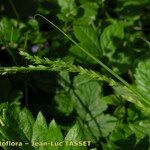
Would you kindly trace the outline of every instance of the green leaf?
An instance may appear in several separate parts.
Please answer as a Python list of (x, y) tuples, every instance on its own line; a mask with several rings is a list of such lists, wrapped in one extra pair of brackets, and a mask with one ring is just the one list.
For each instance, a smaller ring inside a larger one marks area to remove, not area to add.
[(37, 30), (39, 30), (39, 26), (37, 21), (34, 19), (29, 19), (28, 24), (30, 27), (36, 31)]
[(103, 113), (98, 116), (93, 116), (95, 117), (85, 123), (84, 126), (84, 132), (86, 139), (90, 140), (95, 143), (96, 142), (98, 142), (100, 137), (106, 137), (115, 129), (116, 125), (116, 123), (117, 119), (114, 117), (108, 114), (103, 114)]
[[(14, 104), (13, 103), (10, 107), (8, 104), (8, 107), (4, 109), (1, 117), (1, 121), (3, 121), (3, 125), (0, 128), (0, 141), (8, 141), (21, 142), (21, 147), (16, 146), (14, 147), (9, 147), (13, 150), (34, 150), (34, 148), (29, 145), (26, 145), (24, 144), (25, 142), (30, 143), (30, 140), (28, 139), (28, 135), (32, 133), (28, 131), (30, 130), (26, 130), (28, 127), (28, 122), (24, 121), (27, 120), (26, 118), (21, 118), (21, 120), (19, 120), (19, 115), (21, 112), (20, 108)], [(21, 117), (26, 116), (25, 114)], [(20, 121), (23, 121), (23, 122), (20, 123)], [(25, 113), (24, 109), (23, 112), (24, 113)], [(24, 126), (27, 125), (27, 127)], [(6, 148), (10, 149), (8, 147)], [(5, 150), (5, 147), (4, 148)]]
[[(44, 142), (49, 142), (48, 139), (48, 132), (49, 134), (47, 124), (45, 119), (41, 112), (39, 112), (39, 113), (33, 127), (32, 142), (32, 143), (37, 142), (39, 143)], [(37, 147), (35, 146), (37, 150), (49, 150), (49, 148), (45, 146), (41, 146)]]
[(14, 130), (14, 126), (9, 127), (5, 126), (1, 127), (0, 128), (0, 139), (1, 141), (5, 141), (5, 142), (9, 141), (13, 142), (13, 141), (18, 143), (17, 145), (19, 144), (20, 146), (12, 146), (8, 147), (4, 146), (5, 147), (1, 146), (5, 149), (7, 148), (9, 150), (34, 150), (34, 148), (29, 146), (30, 145), (24, 145), (24, 141), (29, 142), (26, 138), (24, 134), (22, 134), (22, 133), (19, 129), (15, 128)]
[(135, 76), (134, 74), (135, 78), (135, 83), (137, 88), (142, 95), (149, 101), (150, 97), (150, 59), (149, 59), (142, 61), (139, 63), (137, 68), (136, 69)]
[(74, 81), (74, 86), (75, 90), (73, 92), (73, 96), (72, 98), (75, 103), (75, 108), (80, 118), (83, 122), (84, 129), (84, 133), (86, 137), (86, 139), (94, 141), (97, 141), (101, 136), (104, 137), (108, 135), (114, 128), (116, 123), (116, 118), (107, 114), (108, 115), (104, 115), (103, 112), (107, 109), (107, 105), (106, 104), (102, 99), (102, 84), (98, 83), (97, 81), (93, 80), (89, 77), (85, 75), (79, 75), (81, 76), (77, 76)]
[(96, 33), (92, 27), (85, 25), (83, 25), (80, 21), (76, 21), (75, 23), (74, 21), (74, 25), (73, 28), (74, 26), (73, 30), (74, 28), (74, 33), (77, 39), (81, 42), (86, 42), (84, 41), (91, 42), (93, 46), (99, 49), (99, 44), (98, 37)]
[[(78, 44), (90, 53), (96, 57), (99, 58), (101, 57), (101, 51), (98, 39), (98, 37), (95, 31), (92, 27), (85, 25), (83, 25), (79, 22), (81, 21), (78, 21), (74, 23), (74, 31), (75, 37), (79, 40), (80, 44)], [(82, 62), (87, 63), (87, 62), (90, 63), (95, 63), (95, 61), (94, 61), (88, 56), (83, 52), (76, 46), (73, 46), (70, 50), (71, 54), (77, 57), (77, 58), (82, 60)]]
[(57, 0), (59, 5), (61, 8), (61, 14), (58, 15), (59, 19), (64, 21), (68, 21), (73, 19), (73, 17), (77, 15), (77, 10), (75, 0), (67, 0), (63, 1), (61, 0)]
[(84, 14), (83, 15), (79, 20), (81, 19), (84, 20), (85, 24), (88, 24), (89, 25), (93, 23), (94, 20), (95, 22), (98, 11), (99, 5), (97, 3), (93, 2), (88, 2), (83, 4), (82, 3), (81, 8), (85, 9), (84, 10)]
[[(1, 39), (2, 39), (8, 44), (10, 44), (10, 46), (16, 48), (16, 47), (20, 41), (21, 33), (21, 24), (20, 24), (15, 20), (12, 19), (10, 20), (6, 18), (3, 18), (0, 22), (0, 35)], [(20, 27), (17, 27), (18, 26)]]
[(88, 149), (84, 146), (72, 146), (71, 145), (73, 142), (74, 144), (75, 145), (75, 142), (79, 143), (79, 141), (84, 141), (84, 138), (83, 133), (79, 125), (79, 123), (76, 123), (69, 131), (66, 136), (65, 139), (65, 143), (64, 150), (85, 150)]
[[(100, 84), (96, 81), (92, 80), (91, 78), (86, 75), (80, 75), (76, 77), (74, 81), (74, 86), (75, 90), (74, 93), (74, 97), (73, 97), (76, 101), (76, 109), (82, 119), (89, 120), (91, 118), (90, 113), (93, 117), (101, 114), (105, 109), (106, 111), (107, 106), (104, 101), (101, 101), (102, 95), (102, 84)], [(98, 105), (99, 107), (96, 109), (95, 109)], [(88, 109), (88, 113), (87, 111), (86, 109)], [(87, 107), (89, 108), (86, 108)]]
[(136, 121), (132, 123), (129, 123), (129, 127), (136, 135), (138, 139), (139, 139), (144, 136), (146, 135), (150, 136), (150, 121), (146, 119), (144, 120)]
[(71, 98), (69, 94), (62, 91), (61, 91), (55, 96), (55, 100), (58, 106), (57, 105), (57, 110), (63, 113), (67, 116), (68, 116), (72, 113), (74, 109), (74, 105), (73, 101), (70, 101)]
[(29, 140), (31, 140), (32, 134), (32, 130), (34, 123), (34, 119), (30, 111), (25, 108), (19, 113), (19, 124), (20, 130), (21, 128), (28, 139)]
[(79, 125), (79, 123), (76, 123), (69, 131), (66, 136), (65, 139), (67, 141), (71, 141), (80, 140), (84, 140), (83, 134), (81, 129)]
[(102, 100), (106, 102), (107, 104), (116, 106), (124, 104), (124, 101), (120, 99), (116, 96), (112, 94), (113, 95), (109, 95), (102, 98)]
[[(48, 137), (52, 140), (58, 141), (62, 141), (63, 140), (63, 136), (60, 129), (57, 125), (55, 121), (53, 120), (52, 120), (49, 125), (49, 127), (50, 137)], [(54, 137), (54, 135), (55, 135), (55, 136)]]
[(112, 22), (114, 23), (105, 28), (104, 29), (101, 35), (100, 40), (100, 44), (103, 51), (103, 55), (108, 57), (110, 59), (113, 55), (114, 54), (117, 47), (118, 40), (119, 40), (123, 39), (124, 35), (124, 26), (122, 22)]
[[(61, 131), (60, 128), (59, 128), (54, 120), (53, 119), (49, 125), (49, 139), (48, 137), (49, 141), (50, 142), (54, 142), (52, 143), (59, 142), (63, 142), (63, 136)], [(50, 150), (58, 150), (60, 146), (52, 146), (51, 145)]]

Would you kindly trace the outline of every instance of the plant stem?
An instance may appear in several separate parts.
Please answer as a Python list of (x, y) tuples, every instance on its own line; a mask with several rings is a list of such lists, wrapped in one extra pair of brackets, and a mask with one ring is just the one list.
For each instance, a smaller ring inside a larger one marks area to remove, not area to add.
[(122, 83), (130, 90), (135, 94), (141, 98), (146, 106), (148, 106), (146, 105), (150, 106), (150, 103), (136, 90), (127, 82), (116, 73), (113, 71), (102, 62), (98, 59), (92, 55), (92, 54), (87, 51), (76, 42), (70, 37), (62, 30), (52, 22), (42, 15), (41, 14), (37, 14), (33, 17), (36, 18), (34, 17), (39, 16), (46, 20), (48, 22), (55, 28), (59, 31), (65, 36), (74, 44), (86, 54), (101, 66), (106, 70), (117, 79)]

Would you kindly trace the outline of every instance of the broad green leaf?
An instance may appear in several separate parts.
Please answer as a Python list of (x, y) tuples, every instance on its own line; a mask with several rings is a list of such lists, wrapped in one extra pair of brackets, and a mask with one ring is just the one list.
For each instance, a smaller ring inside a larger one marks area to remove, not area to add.
[[(32, 143), (37, 142), (39, 143), (44, 142), (42, 143), (46, 142), (50, 142), (48, 140), (48, 133), (49, 135), (47, 124), (45, 119), (41, 112), (39, 112), (39, 113), (33, 127), (32, 141), (31, 141)], [(45, 146), (38, 146), (36, 147), (35, 145), (36, 150), (49, 150), (49, 147)]]
[(90, 119), (92, 120), (88, 120), (84, 125), (84, 133), (87, 140), (91, 140), (93, 142), (99, 141), (99, 138), (102, 137), (106, 137), (115, 129), (116, 125), (116, 123), (117, 119), (114, 117), (108, 114), (103, 114), (103, 113), (98, 116), (93, 116), (95, 117)]
[[(52, 120), (49, 125), (49, 130), (50, 136), (48, 137), (52, 140), (61, 141), (63, 140), (63, 136), (60, 129), (54, 120)], [(54, 135), (55, 135), (55, 136), (54, 137)]]
[(32, 134), (32, 130), (34, 123), (34, 119), (30, 111), (25, 108), (19, 113), (19, 126), (21, 130), (22, 128), (22, 130), (28, 139), (29, 140), (31, 140)]
[(123, 40), (124, 36), (124, 28), (126, 27), (126, 23), (125, 23), (121, 21), (116, 21), (112, 20), (112, 24), (104, 28), (104, 29), (100, 37), (100, 44), (103, 51), (103, 56), (107, 58), (106, 61), (108, 58), (108, 62), (105, 63), (110, 66), (112, 66), (111, 67), (113, 71), (119, 74), (123, 74), (126, 73), (130, 66), (132, 62), (132, 57), (131, 59), (132, 52), (127, 49), (129, 48), (125, 48), (125, 43)]
[[(79, 40), (80, 44), (79, 45), (85, 49), (87, 51), (96, 57), (99, 58), (101, 57), (101, 50), (99, 44), (98, 37), (94, 29), (91, 27), (84, 24), (80, 23), (80, 21), (78, 21), (74, 23), (74, 31), (75, 37)], [(76, 46), (73, 46), (70, 50), (71, 54), (72, 54), (77, 57), (77, 58), (82, 60), (82, 62), (89, 63), (95, 63), (94, 61), (83, 52)]]
[(117, 47), (117, 45), (119, 41), (119, 40), (123, 39), (124, 35), (124, 26), (122, 22), (114, 22), (114, 23), (105, 28), (102, 33), (100, 39), (100, 44), (103, 51), (103, 55), (108, 57), (110, 59), (113, 55), (114, 54)]
[(70, 101), (71, 97), (68, 93), (61, 91), (55, 96), (55, 100), (58, 106), (57, 105), (57, 110), (61, 112), (62, 113), (63, 113), (67, 116), (68, 116), (72, 113), (74, 109), (74, 105), (73, 101)]
[(71, 82), (70, 77), (68, 72), (63, 71), (62, 70), (59, 74), (60, 77), (58, 81), (59, 84), (63, 89), (58, 92), (55, 96), (55, 100), (57, 104), (57, 110), (66, 115), (67, 116), (68, 116), (72, 113), (74, 109), (74, 105), (73, 101), (69, 100), (71, 99), (70, 93), (69, 95), (69, 91), (71, 90)]
[[(19, 124), (19, 115), (21, 111), (19, 107), (18, 109), (18, 106), (13, 105), (8, 107), (4, 109), (3, 110), (3, 116), (0, 116), (3, 118), (1, 118), (4, 124), (0, 128), (0, 141), (9, 141), (20, 142), (21, 146), (22, 147), (16, 146), (18, 147), (7, 147), (7, 149), (11, 149), (16, 150), (20, 149), (21, 150), (34, 150), (34, 148), (29, 145), (25, 145), (25, 142), (30, 143), (29, 139), (27, 138), (27, 134), (25, 134), (23, 129), (22, 127), (24, 126), (20, 126), (24, 123), (25, 123), (26, 126), (27, 124), (28, 123), (24, 121), (23, 123), (22, 121), (22, 124)], [(4, 148), (5, 150), (5, 147)]]
[[(76, 46), (72, 46), (70, 49), (70, 52), (79, 62), (91, 64), (89, 63), (94, 64), (95, 64), (95, 61), (93, 60), (83, 52)], [(85, 49), (87, 51), (92, 54), (96, 57), (100, 58), (100, 54), (101, 54), (99, 50), (95, 48), (96, 49), (92, 49), (94, 48), (94, 45), (91, 43), (87, 42), (83, 42), (83, 43), (78, 44)]]
[(139, 63), (137, 68), (136, 69), (135, 76), (134, 74), (135, 78), (135, 83), (137, 88), (142, 95), (146, 98), (147, 98), (148, 102), (150, 99), (150, 59), (149, 59), (142, 61)]
[[(49, 137), (48, 138), (49, 142), (54, 142), (52, 143), (59, 142), (63, 142), (63, 136), (61, 131), (60, 128), (59, 128), (54, 120), (53, 119), (49, 125), (49, 134), (48, 132), (49, 136), (48, 134)], [(52, 146), (51, 145), (50, 150), (57, 150), (62, 146)]]
[(82, 23), (82, 21), (80, 24), (80, 21), (76, 21), (75, 23), (74, 21), (74, 26), (73, 26), (75, 37), (81, 42), (86, 42), (84, 41), (91, 42), (94, 47), (92, 48), (96, 48), (99, 49), (99, 44), (98, 37), (96, 33), (93, 28), (89, 26)]
[(65, 139), (67, 141), (71, 141), (80, 140), (84, 140), (83, 134), (81, 129), (79, 125), (79, 123), (76, 123), (69, 131), (66, 136)]
[[(79, 142), (80, 141), (84, 141), (84, 138), (83, 133), (79, 125), (79, 123), (76, 123), (69, 131), (66, 136), (65, 139), (65, 144), (63, 145), (65, 145), (63, 150), (84, 150), (88, 149), (84, 146), (78, 146), (76, 145), (75, 147), (75, 144), (76, 141), (78, 145)], [(74, 144), (73, 143), (74, 146), (70, 146), (72, 145), (73, 142)]]
[(19, 116), (20, 111), (21, 113), (21, 108), (17, 105), (15, 104), (14, 106), (12, 103), (11, 107), (8, 103), (7, 107), (2, 110), (3, 114), (2, 112), (2, 117), (5, 123), (5, 124), (9, 125), (9, 124), (16, 127), (16, 129), (17, 127), (19, 131), (19, 124), (18, 126)]
[(73, 19), (73, 17), (77, 15), (77, 10), (75, 0), (67, 0), (63, 1), (61, 0), (57, 0), (58, 2), (58, 4), (61, 8), (61, 14), (58, 15), (59, 19), (63, 20), (64, 21), (68, 21), (72, 19)]
[(81, 75), (79, 76), (77, 76), (74, 81), (74, 86), (75, 90), (73, 92), (73, 96), (72, 98), (75, 102), (75, 108), (81, 120), (83, 121), (84, 133), (86, 137), (86, 139), (91, 140), (93, 141), (98, 140), (99, 137), (103, 136), (105, 137), (106, 136), (114, 129), (116, 120), (117, 119), (112, 116), (108, 115), (104, 115), (103, 112), (107, 109), (107, 105), (106, 104), (102, 99), (102, 85), (98, 83), (98, 82), (91, 79), (90, 77)]
[[(90, 120), (92, 116), (93, 116), (94, 119), (94, 116), (100, 115), (103, 111), (107, 109), (107, 106), (105, 102), (101, 100), (102, 96), (102, 85), (98, 83), (99, 82), (93, 80), (89, 77), (86, 75), (80, 75), (76, 77), (74, 81), (74, 86), (75, 90), (74, 93), (74, 97), (76, 101), (76, 109), (79, 114), (80, 117), (85, 120)], [(96, 108), (98, 109), (95, 109)]]

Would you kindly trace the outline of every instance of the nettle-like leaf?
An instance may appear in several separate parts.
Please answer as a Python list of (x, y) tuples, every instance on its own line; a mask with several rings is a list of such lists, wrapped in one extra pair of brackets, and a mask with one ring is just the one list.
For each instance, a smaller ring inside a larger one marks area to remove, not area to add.
[[(82, 131), (79, 125), (79, 123), (76, 123), (69, 131), (67, 135), (66, 136), (64, 141), (67, 142), (66, 145), (68, 145), (68, 144), (69, 141), (73, 142), (84, 141), (84, 136)], [(88, 149), (84, 146), (65, 146), (63, 150), (86, 150)]]
[(81, 119), (83, 124), (83, 128), (86, 139), (96, 141), (94, 140), (98, 140), (101, 137), (106, 137), (114, 128), (116, 123), (116, 118), (107, 114), (103, 114), (103, 113), (107, 108), (106, 102), (102, 101), (102, 84), (100, 84), (96, 81), (92, 80), (87, 76), (77, 76), (74, 81), (74, 89), (72, 99), (76, 102), (75, 104), (75, 108), (78, 114), (80, 119)]
[(111, 65), (113, 71), (117, 73), (121, 74), (125, 73), (128, 69), (132, 62), (131, 61), (131, 57), (130, 54), (132, 53), (127, 50), (129, 49), (125, 49), (123, 43), (124, 33), (124, 29), (126, 25), (126, 23), (120, 21), (120, 22), (113, 21), (111, 25), (110, 25), (105, 28), (104, 29), (100, 37), (100, 44), (103, 51), (103, 55), (105, 58), (106, 56), (109, 61), (108, 60), (108, 64)]
[[(3, 123), (0, 127), (0, 140), (2, 141), (19, 142), (17, 143), (21, 146), (13, 146), (15, 147), (9, 146), (4, 146), (3, 148), (7, 150), (11, 149), (14, 150), (34, 150), (34, 148), (27, 144), (27, 146), (24, 142), (30, 143), (31, 136), (32, 132), (32, 127), (34, 120), (31, 114), (25, 109), (21, 110), (19, 106), (15, 104), (10, 104), (12, 105), (7, 105), (6, 107), (1, 110), (1, 119)], [(28, 118), (21, 118), (25, 116)]]
[[(78, 44), (82, 47), (87, 51), (97, 58), (100, 58), (102, 53), (101, 52), (100, 46), (99, 44), (98, 37), (94, 29), (91, 27), (87, 25), (80, 23), (80, 21), (76, 21), (74, 24), (74, 32), (75, 36), (79, 41), (80, 43)], [(70, 51), (72, 55), (74, 55), (77, 59), (78, 60), (83, 61), (81, 62), (94, 64), (97, 63), (93, 60), (91, 58), (75, 45), (76, 46), (71, 47)]]
[(61, 8), (61, 12), (58, 16), (59, 19), (65, 21), (69, 21), (73, 19), (73, 17), (77, 15), (77, 9), (76, 5), (75, 0), (67, 0), (63, 1), (61, 0), (57, 0), (59, 5)]
[(32, 136), (32, 131), (34, 123), (34, 119), (31, 113), (28, 109), (24, 108), (19, 114), (19, 125), (20, 129), (21, 129), (28, 139), (29, 140), (31, 140)]
[[(8, 141), (13, 142), (17, 142), (21, 145), (19, 146), (4, 146), (3, 148), (6, 150), (86, 150), (86, 146), (72, 146), (68, 141), (72, 142), (77, 143), (84, 140), (83, 132), (82, 131), (78, 123), (75, 124), (68, 132), (64, 140), (62, 133), (60, 129), (54, 120), (52, 120), (48, 126), (45, 118), (41, 112), (39, 112), (35, 121), (30, 111), (25, 108), (21, 110), (20, 106), (17, 104), (13, 103), (11, 104), (7, 104), (3, 107), (1, 107), (0, 122), (1, 126), (0, 127), (0, 141), (4, 141), (4, 142)], [(62, 143), (61, 145), (57, 144), (56, 146), (55, 143)]]
[[(40, 111), (39, 113), (33, 127), (32, 142), (40, 142), (38, 143), (43, 142), (47, 142), (48, 140), (48, 129), (46, 121), (44, 117)], [(43, 147), (38, 147), (37, 149), (41, 150), (45, 150), (45, 148)]]
[(134, 74), (135, 78), (135, 83), (137, 88), (142, 95), (149, 100), (150, 98), (150, 59), (149, 59), (142, 61), (139, 63), (137, 68), (136, 69), (135, 76)]
[(55, 100), (56, 102), (58, 106), (57, 105), (57, 110), (66, 115), (67, 116), (68, 116), (73, 112), (74, 108), (74, 103), (75, 102), (71, 101), (71, 98), (70, 94), (67, 93), (63, 91), (60, 91), (57, 95), (56, 93)]
[(45, 145), (41, 146), (43, 145), (37, 147), (35, 146), (36, 149), (41, 150), (58, 150), (59, 148), (59, 146), (53, 146), (50, 144), (47, 143), (63, 142), (63, 136), (60, 129), (57, 125), (55, 121), (53, 119), (51, 122), (48, 127), (45, 119), (41, 112), (40, 111), (37, 117), (35, 124), (34, 122), (32, 137), (32, 142), (44, 143), (45, 141)]
[[(54, 120), (52, 120), (49, 125), (49, 136), (48, 134), (49, 138), (48, 137), (49, 141), (56, 142), (62, 142), (63, 140), (63, 136), (61, 131), (60, 128), (59, 128)], [(50, 150), (56, 150), (60, 149), (59, 146), (52, 147), (51, 145)]]

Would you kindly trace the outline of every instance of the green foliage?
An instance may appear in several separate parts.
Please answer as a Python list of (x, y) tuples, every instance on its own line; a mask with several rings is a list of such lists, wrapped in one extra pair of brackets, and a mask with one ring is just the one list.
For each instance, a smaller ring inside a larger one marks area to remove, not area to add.
[[(127, 149), (134, 150), (149, 150), (150, 148), (150, 92), (150, 53), (149, 18), (150, 4), (149, 0), (121, 0), (113, 1), (107, 0), (103, 1), (95, 0), (92, 1), (88, 0), (48, 0), (44, 1), (40, 0), (13, 1), (9, 0), (0, 2), (0, 109), (0, 148), (6, 150), (96, 150), (100, 149), (105, 150), (123, 150)], [(20, 146), (11, 146), (12, 142), (19, 142)], [(81, 142), (88, 141), (89, 145)], [(6, 142), (10, 145), (4, 146)]]
[(84, 11), (84, 13), (82, 17), (78, 19), (80, 20), (78, 21), (84, 21), (84, 25), (88, 25), (86, 24), (91, 25), (93, 22), (94, 21), (96, 20), (96, 17), (98, 13), (98, 9), (99, 7), (97, 3), (93, 2), (89, 2), (87, 3), (84, 4), (84, 2), (81, 6), (81, 7)]
[(148, 59), (144, 61), (139, 63), (138, 66), (136, 70), (135, 77), (135, 82), (137, 87), (141, 93), (142, 94), (146, 97), (149, 98), (150, 96), (150, 92), (149, 94), (150, 88), (150, 79), (149, 81), (150, 71), (149, 69), (150, 65), (150, 60)]
[[(99, 44), (98, 37), (96, 33), (92, 27), (88, 26), (86, 26), (86, 27), (81, 24), (80, 21), (78, 21), (74, 23), (74, 29), (73, 27), (75, 36), (80, 42), (79, 45), (88, 51), (89, 53), (94, 54), (95, 57), (100, 58), (101, 54), (101, 50)], [(82, 52), (80, 48), (75, 45), (76, 46), (71, 47), (70, 51), (73, 55), (82, 60), (82, 62), (86, 63), (87, 62), (93, 64), (91, 63), (95, 63), (95, 61), (88, 56), (83, 52)]]
[(63, 20), (64, 21), (68, 21), (73, 19), (73, 17), (77, 15), (77, 9), (76, 5), (75, 0), (68, 0), (64, 1), (60, 0), (57, 0), (59, 5), (61, 8), (61, 13), (58, 15), (59, 19)]
[[(67, 146), (70, 144), (65, 144), (65, 141), (69, 143), (69, 141), (76, 142), (83, 140), (84, 140), (84, 137), (80, 128), (79, 124), (77, 122), (68, 132), (68, 133), (64, 139), (60, 129), (54, 120), (52, 120), (48, 127), (44, 116), (43, 116), (41, 112), (39, 112), (35, 121), (30, 111), (25, 108), (21, 110), (20, 106), (12, 103), (11, 106), (7, 104), (5, 108), (1, 109), (1, 113), (4, 115), (1, 115), (1, 121), (0, 134), (1, 132), (0, 140), (3, 141), (9, 141), (20, 142), (21, 144), (20, 148), (17, 146), (14, 147), (10, 146), (10, 148), (9, 148), (5, 146), (2, 148), (7, 149), (18, 149), (27, 150), (25, 149), (34, 150), (59, 150), (63, 150), (65, 149), (70, 150), (74, 149), (71, 145)], [(54, 146), (55, 142), (59, 142), (64, 143), (60, 146)], [(80, 150), (86, 149), (86, 147), (81, 147), (80, 145), (80, 148), (75, 148), (75, 149)], [(37, 146), (37, 145), (41, 144), (41, 147)]]
[(97, 83), (99, 82), (93, 81), (88, 77), (86, 76), (77, 76), (74, 81), (74, 85), (73, 98), (75, 105), (76, 110), (81, 120), (84, 120), (85, 134), (90, 141), (91, 137), (89, 136), (93, 136), (96, 140), (97, 139), (101, 136), (104, 137), (108, 135), (111, 130), (115, 127), (115, 118), (108, 115), (104, 115), (103, 113), (107, 108), (107, 106), (105, 102), (101, 100), (102, 98), (102, 90), (101, 86), (103, 86)]

